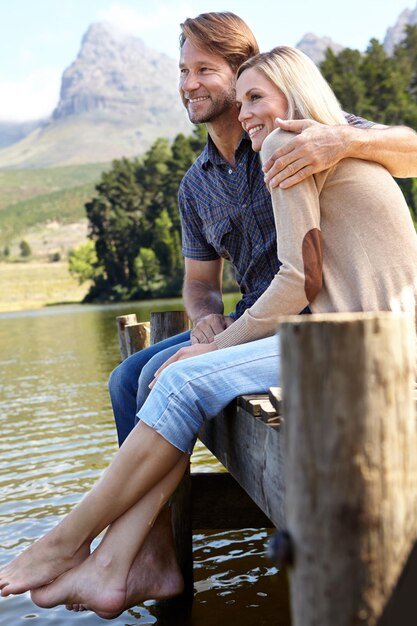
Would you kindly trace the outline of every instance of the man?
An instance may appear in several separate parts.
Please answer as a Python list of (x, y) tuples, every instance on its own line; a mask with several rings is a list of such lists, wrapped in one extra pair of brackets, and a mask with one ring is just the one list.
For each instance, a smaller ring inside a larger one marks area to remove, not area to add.
[[(207, 13), (182, 23), (180, 66), (180, 94), (192, 123), (206, 123), (209, 139), (204, 150), (181, 182), (179, 197), (183, 234), (183, 252), (185, 257), (184, 304), (193, 325), (192, 333), (184, 333), (134, 355), (122, 363), (112, 374), (109, 384), (120, 444), (134, 426), (136, 414), (146, 398), (155, 372), (169, 358), (185, 358), (216, 347), (222, 332), (254, 302), (266, 289), (279, 268), (276, 252), (275, 229), (270, 199), (258, 155), (252, 152), (249, 140), (243, 135), (235, 102), (235, 71), (242, 62), (259, 51), (248, 25), (232, 13)], [(372, 126), (362, 120), (351, 120), (363, 125), (363, 129), (352, 126), (328, 127), (306, 120), (279, 122), (280, 127), (300, 133), (285, 148), (276, 152), (267, 166), (272, 166), (266, 176), (275, 184), (291, 185), (348, 157), (379, 161), (395, 176), (417, 176), (417, 135), (409, 128)], [(181, 581), (170, 541), (169, 516), (165, 513), (156, 522), (129, 575), (126, 607), (147, 598), (173, 594), (181, 591)], [(221, 289), (223, 257), (233, 262), (242, 297), (232, 316), (224, 316)]]
[[(182, 221), (185, 276), (183, 291), (184, 305), (193, 324), (191, 344), (209, 343), (264, 292), (279, 268), (276, 252), (275, 228), (269, 193), (266, 187), (258, 155), (252, 152), (249, 139), (243, 135), (235, 102), (235, 72), (241, 63), (258, 52), (257, 42), (247, 25), (238, 17), (230, 13), (207, 13), (185, 21), (181, 27), (180, 94), (191, 121), (196, 124), (205, 123), (209, 136), (207, 146), (182, 181), (179, 192), (179, 204)], [(385, 166), (395, 177), (417, 176), (417, 133), (405, 127), (383, 127), (349, 116), (350, 126), (326, 126), (307, 120), (277, 122), (284, 129), (299, 133), (283, 150), (277, 151), (266, 165), (266, 182), (289, 186), (348, 157), (353, 157), (376, 161)], [(111, 375), (109, 387), (120, 445), (135, 425), (135, 416), (149, 393), (149, 384), (159, 366), (183, 345), (187, 345), (191, 336), (188, 332), (162, 342), (127, 359)], [(234, 267), (242, 298), (231, 316), (224, 316), (221, 288), (223, 258), (229, 259)], [(184, 355), (195, 353), (191, 350), (180, 353)]]

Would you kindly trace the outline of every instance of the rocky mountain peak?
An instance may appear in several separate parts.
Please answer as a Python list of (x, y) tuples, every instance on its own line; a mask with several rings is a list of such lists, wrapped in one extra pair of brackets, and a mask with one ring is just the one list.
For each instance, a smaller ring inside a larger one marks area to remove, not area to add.
[(55, 120), (64, 117), (89, 111), (106, 109), (115, 112), (126, 113), (137, 106), (171, 108), (180, 112), (181, 106), (178, 96), (173, 103), (173, 95), (176, 91), (178, 72), (176, 62), (165, 55), (150, 49), (138, 38), (118, 32), (115, 28), (105, 23), (96, 23), (91, 25), (83, 37), (79, 54), (73, 63), (65, 70), (62, 78), (60, 100), (53, 114)]
[(388, 28), (384, 40), (383, 45), (388, 55), (392, 55), (396, 46), (403, 40), (405, 33), (405, 29), (407, 25), (413, 25), (417, 24), (417, 4), (414, 10), (406, 9), (400, 14), (394, 26)]
[(319, 37), (313, 33), (306, 33), (296, 46), (299, 49), (312, 59), (318, 66), (324, 59), (326, 50), (329, 47), (336, 55), (345, 47), (335, 42), (329, 37)]

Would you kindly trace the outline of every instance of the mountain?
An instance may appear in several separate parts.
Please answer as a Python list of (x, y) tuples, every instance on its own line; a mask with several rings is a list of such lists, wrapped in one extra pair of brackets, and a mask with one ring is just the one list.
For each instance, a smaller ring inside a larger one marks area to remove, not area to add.
[(383, 44), (384, 48), (389, 55), (393, 54), (395, 46), (402, 42), (405, 34), (405, 29), (407, 25), (413, 25), (417, 24), (417, 4), (415, 10), (406, 9), (401, 13), (395, 25), (387, 29)]
[[(330, 48), (336, 55), (345, 47), (335, 42), (330, 37), (319, 37), (312, 33), (306, 33), (296, 46), (311, 58), (316, 64), (320, 64), (324, 60), (326, 48)], [(383, 44), (383, 46), (388, 55), (392, 55), (394, 51), (395, 46), (401, 42), (405, 34), (405, 29), (407, 25), (413, 25), (417, 24), (417, 4), (415, 10), (406, 9), (400, 14), (395, 25), (387, 29)]]
[(42, 124), (44, 120), (33, 120), (35, 121), (21, 122), (14, 122), (0, 121), (0, 148), (3, 148), (13, 144), (21, 140)]
[(303, 37), (295, 46), (307, 55), (317, 64), (322, 62), (325, 56), (326, 49), (329, 48), (336, 54), (343, 50), (344, 46), (334, 42), (330, 37), (319, 37), (312, 33), (306, 33)]
[(192, 128), (177, 92), (178, 69), (176, 61), (163, 54), (147, 48), (140, 39), (118, 32), (107, 23), (97, 23), (90, 26), (83, 38), (77, 59), (63, 72), (59, 103), (50, 118), (45, 120), (20, 141), (0, 150), (0, 168), (45, 167), (84, 163), (108, 162), (115, 158), (136, 156), (145, 152), (157, 137), (173, 138), (178, 132), (190, 133)]

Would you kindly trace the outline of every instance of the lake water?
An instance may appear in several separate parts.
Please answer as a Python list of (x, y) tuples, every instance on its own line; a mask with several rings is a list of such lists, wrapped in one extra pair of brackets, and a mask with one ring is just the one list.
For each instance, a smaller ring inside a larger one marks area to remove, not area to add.
[[(125, 305), (53, 307), (31, 312), (0, 314), (0, 565), (4, 564), (57, 523), (94, 483), (117, 449), (115, 431), (107, 390), (107, 380), (110, 372), (120, 360), (115, 321), (117, 315), (136, 313), (139, 321), (149, 320), (150, 310), (179, 309), (178, 299)], [(267, 531), (246, 529), (237, 531), (199, 533), (194, 536), (195, 576), (196, 594), (190, 623), (194, 626), (224, 626), (234, 624), (241, 626), (290, 626), (286, 589), (281, 576), (264, 555)], [(48, 610), (39, 609), (32, 603), (28, 594), (0, 599), (0, 625), (11, 626), (30, 622), (37, 626), (99, 625), (106, 622), (90, 612), (74, 614), (61, 607)], [(111, 623), (117, 626), (131, 626), (163, 623), (151, 601), (125, 612)], [(201, 444), (197, 444), (191, 465), (201, 471), (212, 471), (218, 469), (214, 460)], [(163, 624), (180, 624), (176, 621), (164, 619)], [(232, 296), (228, 307), (234, 306)]]

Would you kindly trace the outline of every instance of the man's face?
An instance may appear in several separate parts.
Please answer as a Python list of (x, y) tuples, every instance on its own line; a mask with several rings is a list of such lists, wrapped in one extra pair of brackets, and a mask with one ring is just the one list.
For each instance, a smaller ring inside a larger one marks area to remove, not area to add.
[(236, 108), (235, 99), (235, 73), (223, 57), (201, 49), (197, 48), (187, 39), (181, 49), (179, 68), (180, 72), (179, 89), (183, 103), (187, 110), (190, 121), (196, 124), (212, 122), (219, 118), (224, 113)]

